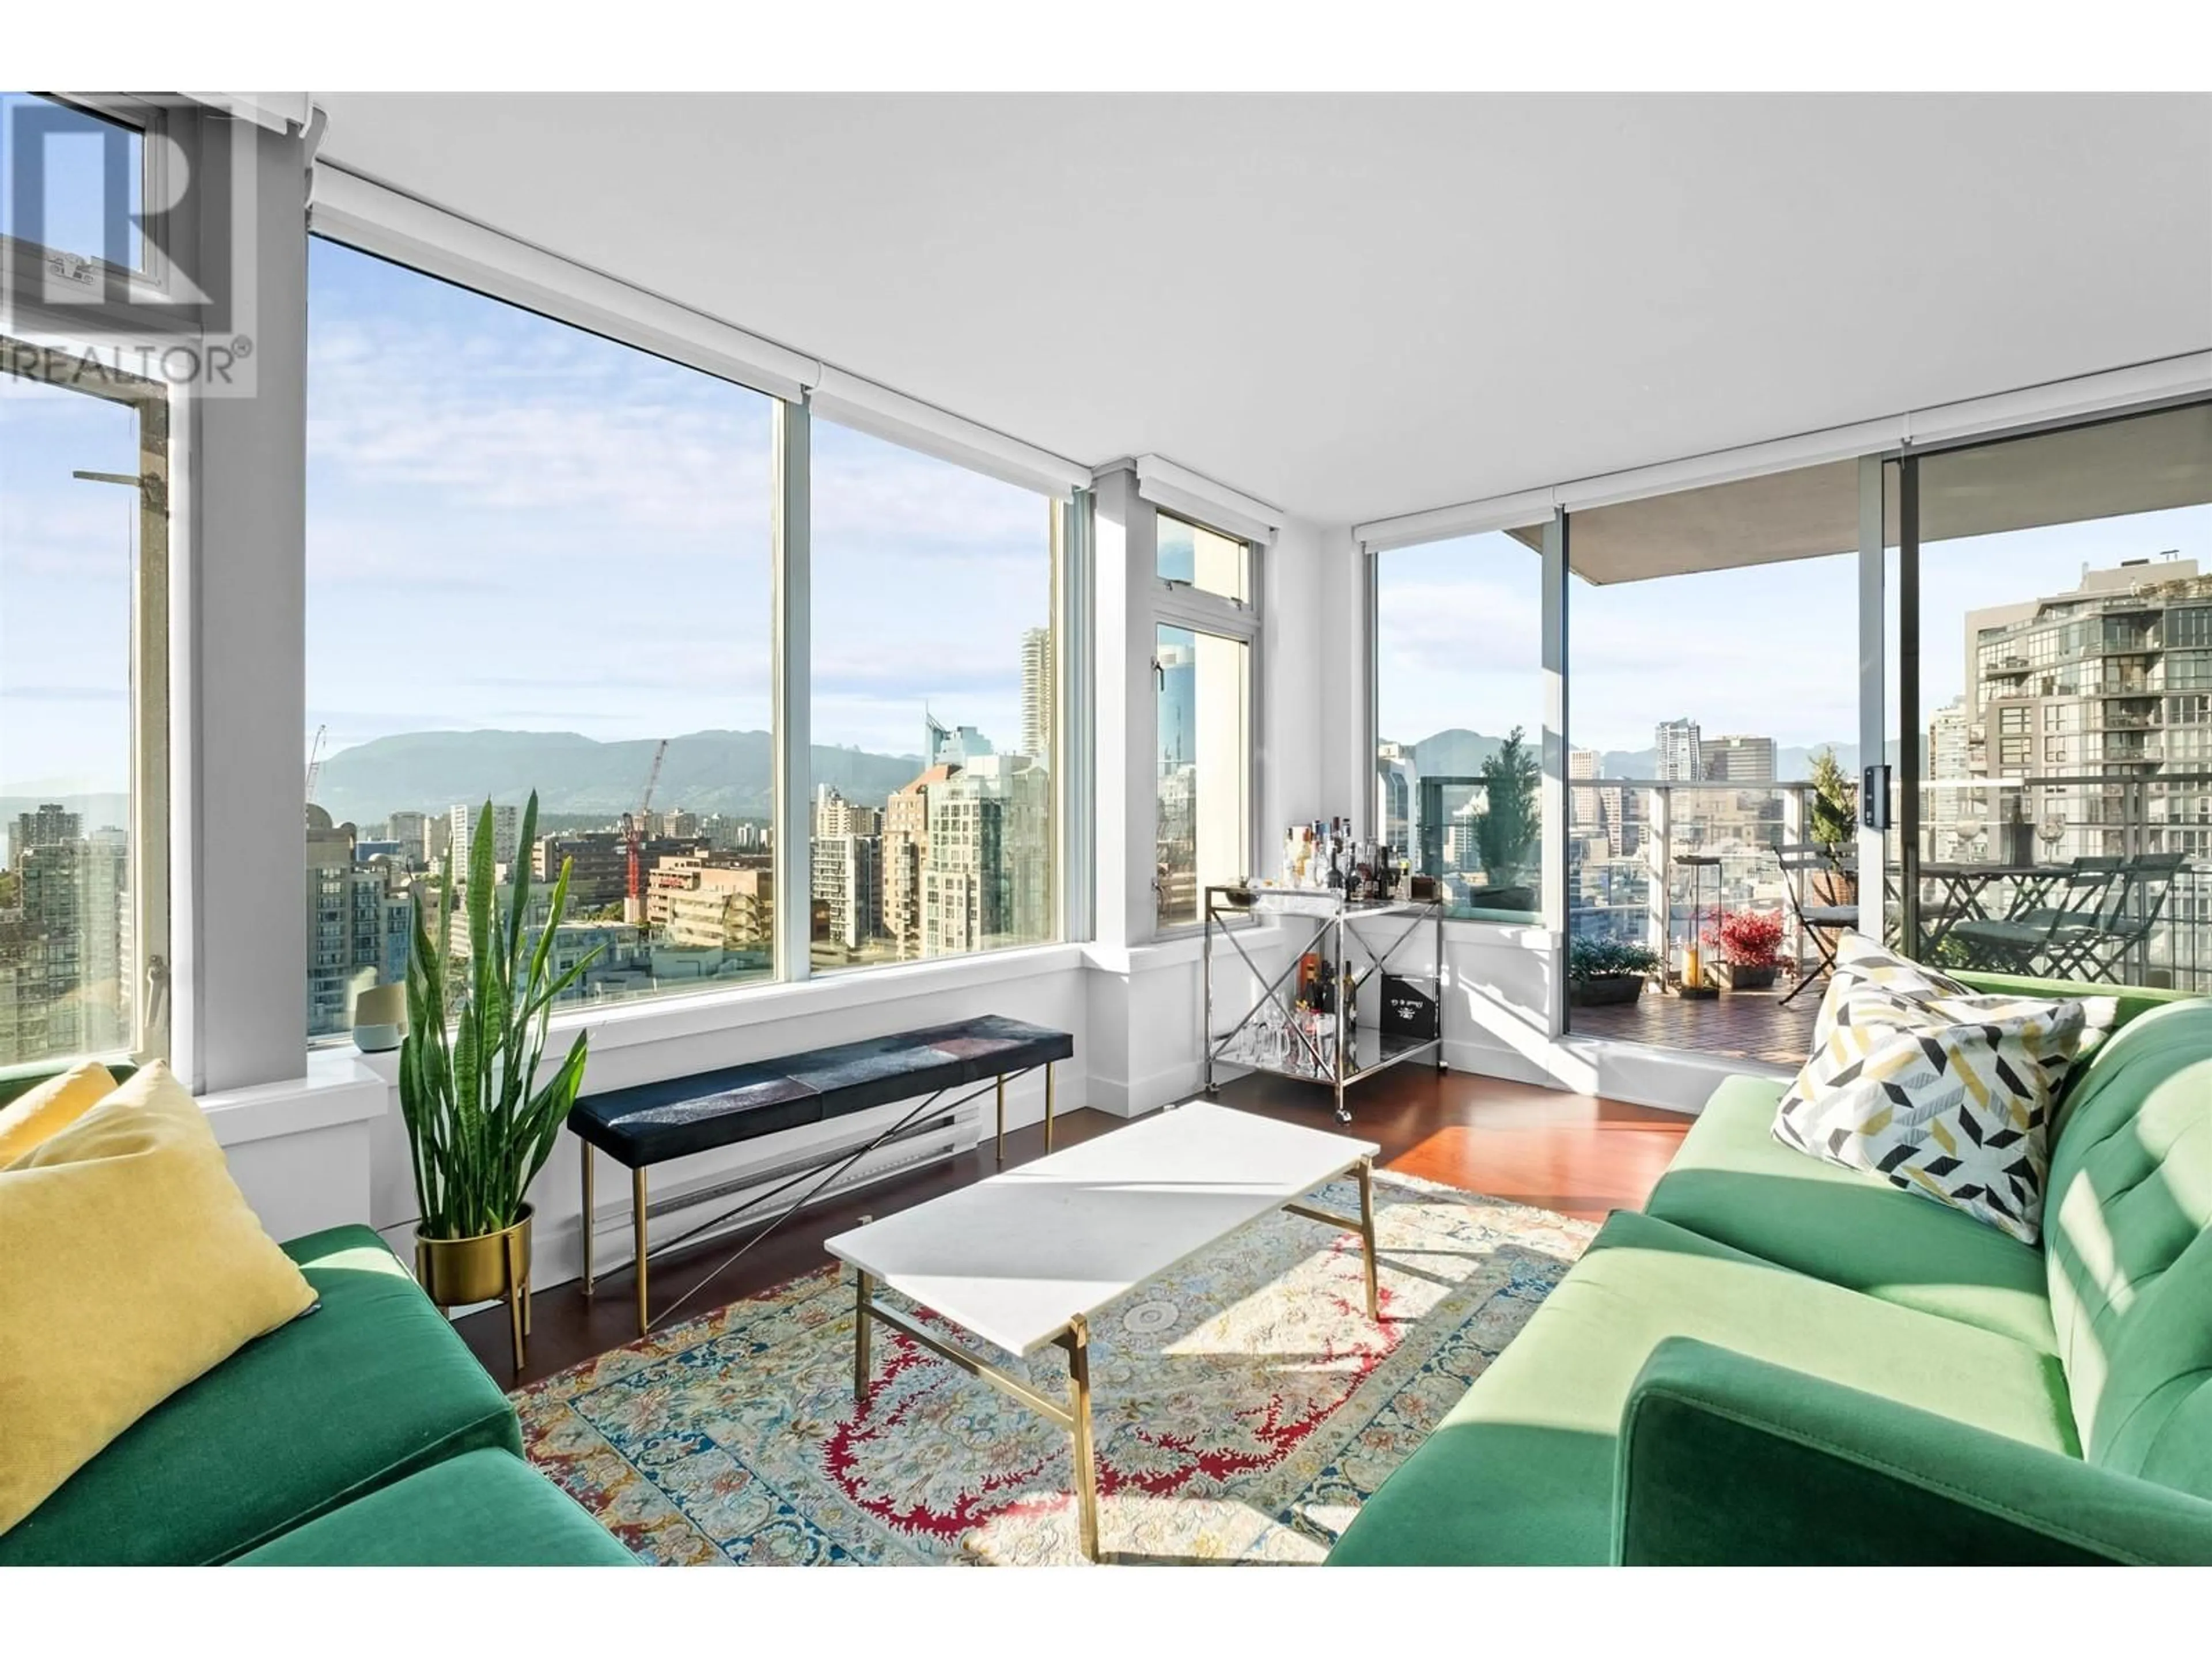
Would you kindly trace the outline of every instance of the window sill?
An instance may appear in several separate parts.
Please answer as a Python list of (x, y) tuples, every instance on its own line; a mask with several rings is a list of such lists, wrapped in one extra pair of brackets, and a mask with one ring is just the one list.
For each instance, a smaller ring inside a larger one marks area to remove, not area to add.
[(221, 1146), (228, 1147), (382, 1117), (389, 1107), (389, 1082), (365, 1058), (349, 1047), (317, 1050), (306, 1055), (305, 1074), (298, 1079), (203, 1095), (197, 1098)]
[[(1120, 947), (1099, 945), (1082, 946), (1086, 965), (1102, 971), (1121, 974), (1135, 974), (1200, 963), (1204, 952), (1204, 928), (1194, 926), (1159, 936), (1147, 944)], [(1275, 921), (1243, 923), (1222, 927), (1249, 949), (1262, 949), (1283, 937), (1285, 931)]]
[[(549, 1058), (564, 1048), (578, 1031), (588, 1031), (594, 1052), (608, 1052), (802, 1017), (889, 1003), (1075, 969), (1084, 964), (1085, 946), (1065, 944), (1011, 949), (963, 957), (852, 969), (801, 981), (755, 984), (605, 1007), (579, 1009), (556, 1013), (550, 1023)], [(396, 1054), (374, 1068), (396, 1076)], [(359, 1064), (359, 1057), (346, 1052), (340, 1055)]]

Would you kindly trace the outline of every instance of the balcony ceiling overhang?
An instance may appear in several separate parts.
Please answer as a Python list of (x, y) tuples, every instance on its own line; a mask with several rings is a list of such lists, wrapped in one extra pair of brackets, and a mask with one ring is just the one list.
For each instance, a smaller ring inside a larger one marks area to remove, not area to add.
[[(2178, 95), (834, 94), (540, 95), (325, 94), (327, 159), (1000, 431), (1085, 463), (1158, 453), (1324, 526), (1490, 497), (2212, 348), (2212, 96)], [(1851, 489), (1839, 471), (1819, 507), (1770, 503), (1814, 550)]]
[[(1930, 454), (1918, 466), (1923, 544), (2212, 502), (2212, 403)], [(1606, 584), (1853, 552), (1858, 547), (1859, 463), (1847, 460), (1587, 509), (1571, 515), (1570, 565), (1584, 580)], [(1885, 469), (1886, 544), (1895, 546), (1899, 536), (1896, 469)], [(1539, 546), (1539, 528), (1510, 532), (1533, 548)]]

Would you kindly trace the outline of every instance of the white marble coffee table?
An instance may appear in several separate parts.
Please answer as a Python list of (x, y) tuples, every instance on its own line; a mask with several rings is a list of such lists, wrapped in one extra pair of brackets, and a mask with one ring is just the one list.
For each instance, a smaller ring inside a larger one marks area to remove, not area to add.
[[(1085, 1556), (1097, 1559), (1097, 1480), (1088, 1366), (1088, 1320), (1097, 1310), (1259, 1218), (1279, 1209), (1362, 1235), (1369, 1317), (1377, 1317), (1371, 1170), (1376, 1144), (1214, 1105), (1195, 1103), (1167, 1111), (828, 1240), (829, 1252), (857, 1270), (855, 1395), (864, 1406), (869, 1395), (871, 1322), (879, 1322), (989, 1382), (1068, 1431), (1073, 1440), (1079, 1536)], [(1053, 1343), (1069, 1354), (1071, 1398), (1064, 1404), (939, 1336), (876, 1297), (878, 1281), (995, 1346), (1024, 1357)], [(1316, 1188), (1350, 1172), (1358, 1176), (1361, 1200), (1358, 1218), (1334, 1214), (1299, 1201)]]

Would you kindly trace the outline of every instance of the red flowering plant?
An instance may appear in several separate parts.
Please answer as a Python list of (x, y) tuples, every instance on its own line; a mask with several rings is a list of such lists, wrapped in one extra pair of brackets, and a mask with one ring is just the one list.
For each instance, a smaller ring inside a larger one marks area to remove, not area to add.
[(1731, 965), (1747, 968), (1773, 967), (1778, 960), (1784, 928), (1783, 915), (1778, 911), (1740, 910), (1724, 913), (1717, 924), (1707, 928), (1704, 936), (1706, 946), (1718, 951)]

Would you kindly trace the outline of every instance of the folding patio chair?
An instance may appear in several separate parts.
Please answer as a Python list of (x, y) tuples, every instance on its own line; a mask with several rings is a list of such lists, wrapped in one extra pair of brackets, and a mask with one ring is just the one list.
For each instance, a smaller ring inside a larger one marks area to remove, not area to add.
[(2092, 855), (2075, 858), (2065, 874), (2045, 893), (2053, 902), (2024, 909), (2017, 900), (2003, 919), (1972, 919), (1957, 922), (1948, 933), (1967, 952), (1966, 968), (2018, 974), (2056, 974), (2072, 947), (2070, 942), (2096, 930), (2124, 860)]
[(2137, 854), (2122, 861), (2094, 916), (2066, 919), (2055, 927), (2047, 952), (2050, 972), (2056, 977), (2103, 982), (2118, 982), (2128, 955), (2147, 941), (2185, 860), (2181, 854)]
[(1837, 955), (1832, 935), (1858, 929), (1860, 911), (1858, 904), (1804, 904), (1799, 892), (1802, 876), (1808, 872), (1826, 871), (1838, 874), (1850, 874), (1855, 861), (1847, 854), (1839, 855), (1814, 843), (1787, 845), (1777, 839), (1771, 848), (1783, 872), (1785, 898), (1796, 920), (1800, 938), (1810, 939), (1821, 959), (1819, 968), (1811, 973), (1803, 972), (1801, 955), (1799, 981), (1777, 1005), (1785, 1006), (1810, 986), (1832, 975)]

